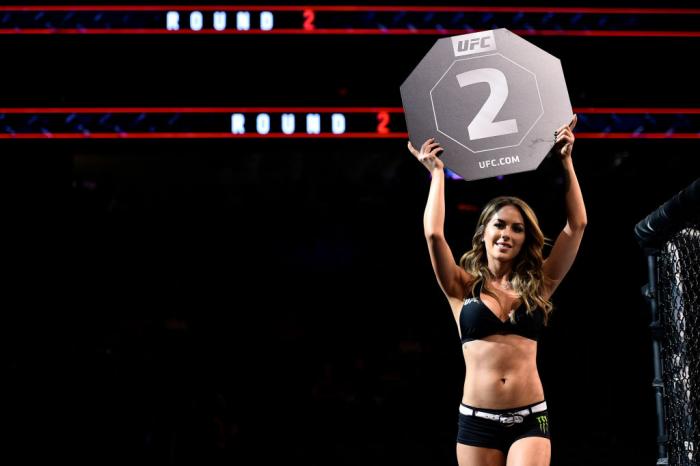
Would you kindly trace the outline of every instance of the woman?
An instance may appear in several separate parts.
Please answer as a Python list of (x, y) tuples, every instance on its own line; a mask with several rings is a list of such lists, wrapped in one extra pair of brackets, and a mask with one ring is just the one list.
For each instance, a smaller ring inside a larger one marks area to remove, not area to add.
[(444, 237), (444, 166), (438, 155), (442, 148), (431, 138), (418, 151), (408, 142), (409, 151), (430, 171), (432, 178), (424, 218), (424, 228), (432, 264), (437, 280), (449, 303), (458, 326), (467, 370), (459, 413), (457, 456), (459, 466), (513, 466), (548, 466), (550, 461), (551, 451), (546, 402), (536, 363), (537, 339), (552, 310), (551, 296), (572, 265), (578, 250), (587, 221), (583, 199), (571, 158), (575, 138), (572, 132), (577, 120), (575, 114), (572, 121), (555, 132), (556, 141), (553, 149), (560, 159), (566, 176), (566, 194), (567, 222), (546, 260), (542, 255), (544, 239), (534, 214), (528, 205), (516, 197), (499, 197), (489, 202), (482, 212), (472, 242), (472, 249), (464, 254), (458, 266)]

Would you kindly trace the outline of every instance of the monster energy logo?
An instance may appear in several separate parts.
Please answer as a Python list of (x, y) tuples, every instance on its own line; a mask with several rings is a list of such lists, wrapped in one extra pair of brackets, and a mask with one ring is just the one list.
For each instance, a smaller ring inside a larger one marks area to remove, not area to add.
[(547, 433), (548, 429), (548, 419), (547, 415), (544, 415), (536, 417), (540, 429), (543, 433)]

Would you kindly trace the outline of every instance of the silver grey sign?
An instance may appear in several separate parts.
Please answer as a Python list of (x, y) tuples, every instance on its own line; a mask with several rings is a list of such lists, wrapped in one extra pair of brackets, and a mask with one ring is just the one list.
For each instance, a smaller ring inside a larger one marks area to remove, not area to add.
[(506, 29), (498, 29), (439, 39), (403, 83), (400, 89), (409, 136), (414, 147), (419, 148), (427, 138), (434, 137), (444, 148), (441, 158), (448, 168), (467, 180), (479, 179), (536, 169), (554, 145), (554, 131), (571, 120), (573, 114), (560, 60)]

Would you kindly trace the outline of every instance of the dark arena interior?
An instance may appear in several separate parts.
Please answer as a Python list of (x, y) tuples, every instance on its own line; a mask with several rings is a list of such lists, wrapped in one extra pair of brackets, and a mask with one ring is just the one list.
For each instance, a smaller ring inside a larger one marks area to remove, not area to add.
[[(286, 11), (289, 2), (265, 2), (282, 31), (262, 33), (146, 33), (142, 28), (164, 28), (165, 13), (132, 11), (108, 11), (121, 33), (79, 32), (85, 25), (30, 24), (41, 13), (1, 12), (3, 66), (0, 90), (0, 148), (2, 152), (3, 382), (4, 464), (40, 464), (44, 461), (101, 465), (144, 464), (250, 465), (282, 463), (313, 465), (456, 465), (454, 439), (465, 368), (455, 323), (431, 267), (421, 223), (431, 177), (409, 152), (399, 86), (439, 37), (505, 27), (560, 59), (572, 106), (578, 117), (573, 157), (589, 220), (576, 261), (553, 298), (554, 313), (539, 342), (537, 363), (550, 411), (553, 466), (655, 465), (657, 440), (650, 312), (640, 290), (647, 280), (646, 258), (634, 235), (634, 225), (700, 176), (700, 93), (693, 63), (700, 46), (700, 12), (677, 2), (650, 2), (651, 13), (614, 0), (563, 5), (545, 0), (525, 7), (518, 2), (461, 3), (459, 7), (494, 7), (494, 11), (427, 11), (428, 2), (392, 2), (391, 15), (360, 3), (357, 11)], [(457, 259), (469, 247), (481, 206), (502, 194), (520, 196), (535, 209), (545, 236), (554, 240), (566, 221), (563, 174), (556, 158), (549, 156), (536, 170), (476, 180), (447, 178), (445, 234)], [(302, 123), (308, 113), (322, 113), (320, 134), (307, 134)], [(298, 117), (291, 135), (279, 131), (281, 108)], [(329, 130), (330, 113), (343, 113), (346, 135)], [(232, 113), (246, 114), (246, 134), (232, 133)], [(13, 21), (52, 32), (12, 33)], [(271, 133), (255, 130), (260, 114), (270, 115)], [(261, 28), (260, 10), (251, 10), (251, 29)], [(181, 27), (192, 10), (182, 3)]]

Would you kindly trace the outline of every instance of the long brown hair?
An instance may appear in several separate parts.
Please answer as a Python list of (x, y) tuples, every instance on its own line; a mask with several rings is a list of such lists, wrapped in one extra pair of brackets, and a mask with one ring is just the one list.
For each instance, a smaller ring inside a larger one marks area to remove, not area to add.
[[(486, 284), (486, 280), (494, 278), (488, 268), (485, 245), (483, 239), (486, 225), (496, 212), (505, 206), (513, 206), (519, 210), (524, 220), (525, 226), (525, 241), (514, 263), (509, 279), (514, 290), (519, 294), (529, 315), (538, 307), (544, 311), (544, 320), (546, 325), (552, 309), (552, 303), (544, 297), (547, 280), (543, 272), (543, 250), (546, 240), (539, 226), (537, 218), (534, 212), (527, 203), (517, 197), (503, 196), (493, 199), (487, 203), (480, 215), (476, 229), (472, 239), (472, 248), (461, 257), (459, 264), (475, 279), (470, 290), (474, 297), (478, 283)], [(496, 298), (495, 294), (487, 288), (482, 286), (484, 292)], [(511, 315), (512, 322), (515, 316)]]

